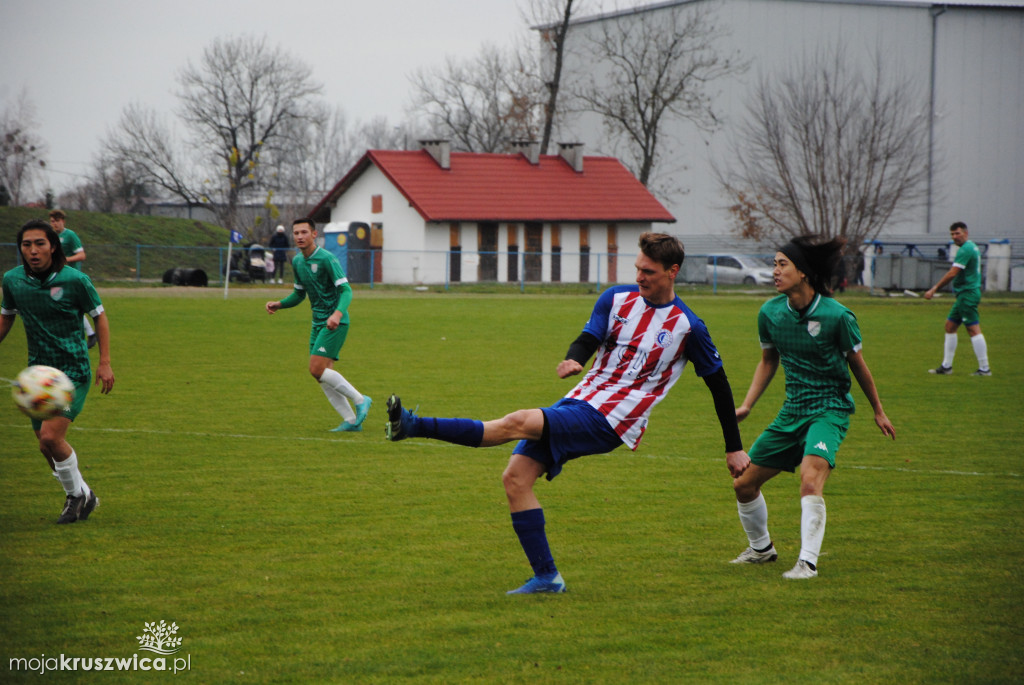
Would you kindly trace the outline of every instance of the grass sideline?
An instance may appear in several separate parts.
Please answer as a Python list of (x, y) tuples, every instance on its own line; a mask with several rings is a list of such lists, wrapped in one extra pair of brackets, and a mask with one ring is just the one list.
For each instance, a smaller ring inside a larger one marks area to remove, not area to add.
[[(37, 682), (39, 675), (10, 671), (9, 658), (132, 656), (145, 622), (176, 621), (192, 669), (177, 676), (195, 682), (321, 683), (460, 682), (544, 683), (699, 682), (1016, 682), (1024, 668), (1021, 643), (1024, 466), (1020, 457), (1024, 371), (1015, 362), (1024, 334), (1024, 309), (1019, 301), (983, 299), (982, 314), (995, 376), (972, 379), (973, 355), (963, 336), (952, 378), (926, 374), (939, 360), (946, 302), (842, 296), (855, 311), (866, 338), (865, 353), (899, 437), (893, 444), (879, 436), (862, 395), (835, 474), (825, 490), (830, 514), (819, 578), (803, 584), (780, 579), (800, 548), (797, 479), (783, 474), (766, 487), (779, 564), (741, 569), (726, 563), (745, 546), (721, 452), (721, 438), (707, 389), (689, 371), (657, 410), (640, 450), (580, 459), (553, 482), (538, 485), (553, 548), (571, 592), (559, 597), (505, 597), (530, 574), (511, 529), (499, 477), (510, 449), (471, 450), (418, 439), (394, 445), (383, 441), (384, 399), (393, 390), (426, 414), (490, 418), (517, 408), (550, 404), (571, 386), (552, 371), (590, 312), (593, 295), (455, 295), (358, 291), (340, 368), (375, 403), (364, 433), (336, 435), (324, 431), (338, 421), (305, 370), (309, 307), (265, 315), (262, 290), (233, 290), (230, 299), (167, 296), (168, 291), (103, 292), (113, 331), (116, 387), (109, 397), (95, 392), (69, 436), (102, 503), (87, 523), (55, 526), (63, 494), (46, 472), (26, 420), (7, 402), (0, 402), (0, 520), (0, 681)], [(725, 360), (735, 395), (742, 397), (759, 354), (754, 317), (763, 296), (683, 296), (707, 323)], [(783, 388), (779, 377), (742, 428), (747, 446), (780, 406)], [(0, 348), (0, 376), (12, 377), (25, 363), (23, 330), (19, 324)], [(160, 680), (153, 672), (93, 674), (47, 673), (47, 682)]]

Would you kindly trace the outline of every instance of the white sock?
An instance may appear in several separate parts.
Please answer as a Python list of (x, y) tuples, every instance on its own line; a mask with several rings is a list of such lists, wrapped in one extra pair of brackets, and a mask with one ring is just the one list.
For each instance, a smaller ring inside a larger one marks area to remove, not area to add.
[(801, 498), (802, 515), (801, 520), (801, 548), (799, 559), (806, 561), (816, 566), (820, 552), (824, 536), (826, 520), (826, 509), (823, 497), (810, 495)]
[(957, 347), (958, 338), (956, 333), (946, 333), (944, 341), (944, 356), (942, 364), (944, 367), (951, 368), (953, 364), (954, 355)]
[(981, 370), (989, 370), (989, 364), (987, 350), (987, 344), (983, 334), (979, 333), (979, 334), (970, 338), (975, 353), (978, 360), (979, 368)]
[(763, 493), (759, 493), (757, 498), (747, 503), (737, 502), (740, 521), (749, 541), (750, 547), (756, 550), (762, 550), (770, 545), (771, 541), (767, 526), (767, 508)]
[(55, 473), (67, 495), (76, 496), (80, 496), (87, 491), (82, 488), (86, 487), (78, 468), (77, 456), (73, 449), (71, 455), (63, 461), (59, 462), (55, 462)]
[(321, 378), (320, 385), (324, 393), (332, 406), (346, 422), (354, 424), (356, 419), (356, 415), (345, 396), (326, 383), (325, 384)]
[(326, 369), (322, 374), (320, 380), (321, 384), (325, 384), (351, 400), (355, 403), (362, 403), (364, 399), (363, 395), (356, 390), (340, 373), (333, 369)]

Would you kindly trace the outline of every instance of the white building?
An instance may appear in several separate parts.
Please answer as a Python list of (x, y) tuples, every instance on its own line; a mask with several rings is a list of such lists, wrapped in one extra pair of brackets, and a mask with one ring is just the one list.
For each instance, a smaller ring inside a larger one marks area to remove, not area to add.
[(324, 230), (348, 261), (347, 272), (385, 283), (511, 282), (585, 282), (608, 283), (632, 279), (639, 234), (653, 229), (664, 231), (675, 219), (616, 158), (584, 156), (581, 145), (563, 145), (560, 155), (539, 155), (539, 143), (523, 143), (515, 154), (452, 152), (447, 141), (427, 141), (421, 151), (369, 150), (308, 214), (319, 224), (327, 224)]
[[(842, 43), (847, 54), (869, 69), (877, 52), (884, 56), (886, 68), (915, 79), (923, 92), (932, 126), (934, 160), (931, 169), (931, 202), (910, 220), (884, 228), (880, 240), (936, 245), (948, 242), (948, 226), (955, 220), (965, 221), (979, 245), (994, 239), (1010, 239), (1015, 255), (1024, 252), (1024, 0), (967, 0), (937, 3), (914, 0), (680, 0), (575, 20), (569, 31), (563, 81), (601, 67), (581, 60), (575, 49), (589, 36), (597, 39), (606, 23), (698, 6), (711, 8), (728, 35), (720, 39), (722, 54), (736, 53), (751, 65), (746, 73), (710, 84), (716, 110), (724, 115), (724, 127), (711, 135), (684, 121), (673, 124), (664, 153), (680, 191), (658, 194), (668, 210), (682, 221), (672, 230), (683, 237), (690, 253), (707, 252), (736, 244), (726, 207), (728, 203), (711, 170), (712, 160), (724, 161), (730, 132), (743, 118), (750, 93), (761, 76), (789, 68), (802, 59)], [(586, 114), (562, 124), (558, 139), (580, 140), (597, 153), (614, 154), (597, 114)]]

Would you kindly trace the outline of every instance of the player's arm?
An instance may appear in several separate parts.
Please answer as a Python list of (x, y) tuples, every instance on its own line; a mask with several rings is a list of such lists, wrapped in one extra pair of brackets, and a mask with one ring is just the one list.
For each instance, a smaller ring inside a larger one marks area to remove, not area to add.
[(937, 284), (925, 292), (924, 295), (925, 299), (931, 299), (937, 291), (943, 288), (955, 278), (962, 268), (960, 264), (955, 264), (942, 276)]
[(66, 255), (66, 261), (69, 263), (84, 262), (86, 258), (86, 253), (83, 247), (79, 249), (79, 250), (71, 255)]
[(715, 407), (716, 413), (722, 429), (725, 445), (727, 466), (732, 476), (737, 477), (745, 471), (750, 462), (747, 453), (743, 450), (736, 409), (734, 403), (731, 387), (723, 367), (703, 378), (705, 383), (711, 392)]
[(2, 314), (0, 317), (0, 342), (2, 342), (12, 328), (16, 316), (12, 314)]
[(872, 407), (876, 424), (885, 435), (895, 439), (895, 431), (893, 426), (884, 411), (871, 373), (863, 357), (862, 352), (859, 350), (846, 353), (849, 367)]
[(326, 322), (326, 327), (332, 331), (337, 329), (341, 322), (353, 298), (353, 291), (347, 279), (342, 274), (340, 282), (335, 284), (338, 289), (338, 301), (333, 312), (328, 318)]
[(306, 295), (305, 290), (296, 286), (290, 294), (285, 298), (279, 301), (268, 301), (265, 306), (268, 313), (272, 314), (279, 310), (293, 307), (299, 304), (305, 299)]
[(564, 360), (560, 362), (556, 370), (559, 378), (565, 378), (580, 373), (587, 362), (600, 346), (601, 341), (592, 334), (584, 330), (570, 345)]
[(778, 350), (774, 347), (767, 347), (762, 349), (762, 356), (755, 370), (750, 386), (742, 403), (736, 410), (737, 421), (741, 421), (747, 417), (772, 380), (779, 366), (780, 358)]
[(101, 385), (101, 393), (106, 394), (110, 392), (114, 384), (114, 374), (111, 366), (110, 343), (110, 331), (108, 317), (104, 311), (97, 316), (93, 318), (99, 352), (99, 362), (97, 367), (95, 385)]

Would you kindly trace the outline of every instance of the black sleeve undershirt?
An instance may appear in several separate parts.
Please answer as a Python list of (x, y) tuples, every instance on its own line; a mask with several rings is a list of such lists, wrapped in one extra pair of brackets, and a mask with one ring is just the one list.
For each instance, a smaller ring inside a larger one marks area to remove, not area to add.
[(578, 362), (581, 366), (585, 366), (589, 359), (597, 350), (600, 347), (601, 341), (588, 332), (584, 331), (571, 343), (564, 359), (571, 359)]
[(703, 378), (712, 395), (717, 415), (722, 428), (726, 452), (735, 452), (743, 449), (741, 436), (736, 417), (734, 399), (724, 368)]

